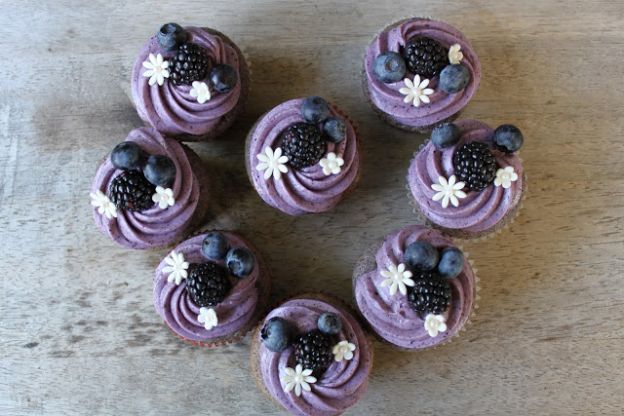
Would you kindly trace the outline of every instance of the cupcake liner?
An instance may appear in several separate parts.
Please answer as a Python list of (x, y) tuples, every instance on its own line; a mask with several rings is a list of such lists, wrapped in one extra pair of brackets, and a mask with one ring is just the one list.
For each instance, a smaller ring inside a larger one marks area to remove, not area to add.
[(397, 350), (412, 353), (428, 350), (432, 350), (448, 344), (459, 338), (460, 335), (472, 324), (472, 320), (474, 319), (480, 298), (480, 280), (478, 276), (478, 270), (474, 265), (474, 261), (468, 257), (471, 255), (465, 250), (461, 244), (454, 245), (461, 250), (465, 258), (470, 264), (474, 277), (474, 299), (473, 306), (465, 322), (456, 334), (435, 345), (421, 348), (406, 348), (398, 346), (388, 341), (378, 334), (359, 309), (355, 293), (356, 282), (363, 274), (375, 271), (377, 268), (377, 263), (375, 259), (376, 254), (384, 242), (385, 238), (380, 238), (366, 250), (362, 256), (357, 260), (352, 277), (352, 298), (358, 315), (365, 328), (380, 342)]
[[(235, 344), (239, 342), (252, 330), (258, 325), (258, 322), (266, 316), (269, 304), (269, 296), (271, 292), (272, 282), (271, 280), (272, 276), (271, 271), (263, 256), (256, 256), (263, 275), (266, 276), (266, 286), (265, 293), (261, 293), (258, 298), (258, 303), (254, 312), (248, 323), (242, 328), (229, 335), (205, 341), (196, 341), (185, 338), (176, 332), (164, 321), (163, 322), (174, 335), (189, 345), (211, 349), (215, 349), (227, 345)], [(256, 247), (246, 237), (236, 230), (222, 230), (205, 228), (188, 236), (185, 240), (204, 234), (211, 231), (223, 231), (233, 233), (244, 239), (249, 248), (255, 253), (259, 253)]]

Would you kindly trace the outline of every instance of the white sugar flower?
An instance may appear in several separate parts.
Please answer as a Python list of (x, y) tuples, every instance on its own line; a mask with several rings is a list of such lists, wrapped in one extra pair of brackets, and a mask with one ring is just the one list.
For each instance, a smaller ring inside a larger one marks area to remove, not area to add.
[(282, 154), (282, 149), (279, 147), (274, 150), (267, 146), (264, 151), (265, 154), (259, 154), (255, 157), (261, 162), (256, 167), (257, 170), (264, 171), (264, 179), (267, 180), (272, 176), (278, 181), (281, 177), (281, 173), (287, 173), (289, 169), (285, 165), (288, 161), (288, 157)]
[(429, 79), (425, 79), (421, 80), (419, 75), (416, 75), (413, 81), (408, 78), (404, 79), (405, 87), (400, 88), (399, 92), (404, 95), (404, 103), (412, 103), (415, 107), (419, 107), (421, 102), (426, 104), (431, 102), (428, 96), (434, 93), (433, 89), (427, 87), (429, 84)]
[(168, 78), (170, 74), (168, 69), (169, 65), (169, 62), (164, 60), (161, 54), (154, 55), (150, 52), (148, 61), (144, 61), (142, 65), (147, 69), (143, 74), (144, 77), (149, 77), (148, 85), (153, 86), (156, 82), (160, 86), (162, 86), (164, 82), (164, 78)]
[(463, 58), (463, 54), (461, 51), (461, 45), (457, 43), (452, 45), (449, 49), (448, 56), (449, 62), (452, 64), (459, 64)]
[(338, 362), (343, 360), (343, 359), (348, 361), (352, 359), (354, 355), (353, 352), (357, 348), (354, 344), (344, 340), (341, 341), (333, 347), (332, 352), (334, 356), (334, 360)]
[(215, 311), (211, 308), (201, 307), (200, 312), (198, 316), (198, 322), (204, 324), (204, 328), (207, 330), (211, 330), (212, 328), (216, 327), (218, 323), (218, 319)]
[(100, 215), (104, 215), (107, 219), (116, 218), (117, 216), (117, 208), (107, 196), (102, 192), (102, 191), (98, 190), (94, 193), (90, 193), (91, 205), (97, 208), (97, 210)]
[(177, 253), (173, 250), (164, 260), (167, 265), (163, 268), (162, 272), (168, 274), (167, 282), (175, 282), (176, 285), (179, 285), (183, 279), (186, 279), (188, 275), (187, 269), (189, 268), (189, 263), (185, 259), (182, 253)]
[(334, 152), (329, 152), (326, 158), (322, 158), (319, 163), (322, 168), (324, 174), (327, 176), (334, 174), (334, 175), (340, 173), (341, 168), (344, 164), (344, 160), (340, 157), (338, 157)]
[(518, 176), (515, 171), (513, 166), (508, 166), (503, 169), (503, 168), (497, 170), (496, 175), (494, 182), (494, 186), (501, 186), (505, 189), (511, 188), (511, 183), (518, 180)]
[(175, 204), (175, 200), (173, 196), (173, 190), (169, 188), (164, 188), (160, 186), (156, 186), (156, 193), (153, 194), (152, 199), (154, 202), (158, 204), (160, 209), (165, 209), (169, 206), (173, 206)]
[(393, 264), (387, 265), (387, 270), (383, 270), (380, 272), (381, 276), (387, 278), (381, 282), (381, 287), (389, 286), (389, 292), (391, 296), (394, 296), (398, 289), (402, 295), (406, 295), (407, 291), (406, 286), (414, 286), (415, 282), (411, 279), (412, 273), (406, 269), (405, 264), (401, 263), (398, 267)]
[(447, 330), (447, 326), (445, 322), (445, 316), (441, 315), (430, 314), (425, 317), (424, 326), (430, 337), (436, 337), (439, 332), (444, 332)]
[(287, 392), (294, 390), (296, 396), (300, 396), (303, 390), (308, 391), (312, 390), (309, 384), (314, 384), (317, 380), (312, 374), (312, 369), (303, 369), (301, 364), (297, 364), (294, 370), (293, 368), (286, 367), (281, 381), (284, 385), (284, 391)]
[(192, 88), (190, 92), (191, 97), (196, 98), (198, 103), (203, 104), (211, 99), (211, 94), (208, 85), (204, 82), (194, 81), (192, 84)]
[(438, 192), (431, 198), (435, 201), (442, 200), (441, 204), (443, 208), (448, 208), (449, 200), (454, 207), (459, 207), (459, 202), (458, 198), (461, 199), (466, 198), (466, 193), (462, 190), (465, 186), (464, 182), (456, 182), (456, 176), (452, 174), (448, 180), (441, 175), (438, 179), (439, 183), (431, 185), (431, 188)]

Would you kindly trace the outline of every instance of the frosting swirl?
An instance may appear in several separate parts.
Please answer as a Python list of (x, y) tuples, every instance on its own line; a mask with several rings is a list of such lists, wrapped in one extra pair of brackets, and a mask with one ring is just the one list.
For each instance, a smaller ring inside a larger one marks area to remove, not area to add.
[[(210, 330), (206, 330), (202, 324), (198, 322), (198, 318), (200, 307), (195, 303), (187, 292), (185, 279), (179, 285), (167, 282), (168, 276), (162, 271), (166, 264), (163, 260), (157, 268), (154, 279), (153, 298), (156, 311), (171, 330), (183, 338), (194, 342), (211, 341), (230, 336), (248, 328), (259, 307), (265, 304), (268, 295), (270, 282), (268, 273), (256, 250), (242, 237), (232, 232), (221, 232), (225, 237), (230, 247), (244, 247), (250, 250), (254, 255), (255, 261), (253, 269), (249, 276), (239, 279), (232, 277), (232, 288), (225, 299), (213, 308), (218, 318), (218, 325)], [(201, 250), (205, 233), (185, 241), (176, 247), (174, 251), (182, 254), (188, 263), (202, 263), (207, 261), (203, 256)], [(224, 260), (214, 262), (226, 268)]]
[[(397, 23), (383, 30), (372, 42), (366, 50), (365, 59), (365, 71), (368, 89), (368, 95), (371, 101), (376, 108), (392, 117), (401, 124), (414, 127), (427, 127), (446, 119), (457, 113), (466, 105), (476, 92), (479, 85), (481, 74), (481, 67), (478, 59), (468, 40), (456, 29), (446, 23), (422, 18), (410, 18)], [(374, 61), (378, 55), (390, 51), (399, 53), (408, 40), (415, 36), (424, 36), (434, 39), (447, 49), (455, 43), (460, 44), (463, 57), (461, 64), (470, 70), (471, 78), (467, 86), (460, 92), (453, 94), (447, 94), (437, 89), (438, 77), (431, 79), (430, 87), (437, 91), (430, 97), (431, 103), (417, 107), (402, 102), (405, 96), (398, 91), (403, 85), (403, 81), (387, 84), (380, 81), (374, 75)]]
[(372, 355), (368, 340), (356, 319), (345, 309), (320, 299), (296, 298), (288, 301), (269, 313), (265, 321), (273, 317), (281, 317), (295, 325), (300, 334), (316, 329), (319, 316), (325, 312), (336, 313), (342, 320), (342, 331), (336, 336), (340, 340), (346, 340), (356, 345), (353, 358), (349, 361), (343, 360), (339, 362), (334, 361), (316, 383), (311, 385), (311, 391), (303, 391), (301, 396), (296, 396), (293, 392), (285, 393), (280, 379), (283, 375), (286, 367), (294, 367), (294, 355), (292, 346), (279, 353), (271, 352), (259, 341), (259, 371), (265, 386), (271, 396), (290, 412), (297, 415), (310, 415), (327, 416), (340, 414), (356, 403), (365, 392), (368, 384), (368, 378), (372, 364)]
[(144, 69), (142, 63), (147, 60), (150, 53), (155, 55), (161, 53), (165, 59), (170, 59), (175, 52), (166, 52), (159, 46), (156, 36), (152, 37), (142, 49), (134, 65), (131, 78), (133, 100), (141, 118), (164, 134), (202, 136), (212, 133), (216, 128), (223, 129), (228, 126), (221, 127), (220, 123), (228, 124), (232, 121), (242, 95), (247, 93), (242, 89), (246, 87), (247, 68), (243, 57), (233, 43), (217, 32), (195, 27), (185, 28), (189, 35), (189, 41), (202, 47), (206, 50), (212, 62), (230, 65), (239, 74), (239, 81), (233, 89), (226, 93), (217, 93), (209, 100), (202, 104), (190, 95), (191, 85), (176, 85), (166, 80), (162, 86), (148, 84), (148, 78), (143, 76)]
[(475, 141), (490, 143), (494, 131), (485, 124), (474, 120), (461, 120), (454, 123), (461, 129), (461, 136), (459, 142), (454, 146), (439, 150), (429, 141), (416, 155), (410, 165), (408, 172), (408, 183), (412, 194), (422, 213), (432, 222), (442, 227), (450, 229), (459, 229), (470, 232), (482, 232), (490, 229), (497, 225), (508, 213), (516, 208), (520, 202), (524, 185), (523, 169), (520, 158), (515, 154), (507, 154), (493, 149), (492, 152), (500, 169), (511, 165), (518, 176), (518, 180), (512, 183), (510, 188), (506, 189), (492, 185), (479, 192), (468, 192), (466, 198), (460, 200), (459, 207), (450, 206), (442, 209), (441, 203), (431, 200), (435, 192), (431, 187), (431, 183), (437, 183), (439, 176), (449, 177), (454, 174), (453, 157), (456, 149), (465, 143)]
[[(93, 209), (94, 220), (99, 229), (120, 245), (131, 248), (142, 249), (170, 244), (184, 236), (196, 220), (205, 214), (204, 207), (207, 203), (207, 193), (200, 186), (199, 176), (205, 184), (206, 174), (198, 156), (178, 142), (161, 136), (156, 130), (149, 128), (140, 128), (131, 131), (125, 140), (135, 142), (149, 155), (167, 155), (173, 162), (176, 169), (175, 179), (172, 187), (175, 204), (163, 210), (156, 204), (147, 210), (140, 212), (118, 210), (117, 218), (108, 219)], [(91, 187), (92, 192), (99, 190), (106, 194), (111, 181), (122, 172), (113, 166), (109, 156), (98, 168)]]
[(333, 152), (345, 161), (339, 174), (326, 176), (323, 172), (322, 167), (318, 164), (299, 170), (289, 167), (288, 173), (282, 175), (280, 180), (265, 180), (262, 173), (256, 169), (258, 162), (257, 155), (263, 153), (266, 147), (273, 149), (278, 148), (281, 133), (292, 124), (304, 121), (300, 111), (302, 99), (293, 99), (279, 105), (267, 113), (256, 124), (248, 137), (247, 167), (251, 179), (259, 194), (266, 203), (290, 215), (325, 212), (335, 207), (357, 178), (359, 169), (359, 159), (356, 132), (350, 121), (343, 116), (335, 106), (330, 105), (332, 116), (342, 118), (347, 126), (347, 137), (338, 144), (327, 142), (327, 153)]
[(447, 330), (435, 337), (430, 337), (424, 327), (423, 321), (410, 306), (406, 297), (398, 293), (391, 297), (388, 289), (380, 285), (385, 278), (379, 273), (390, 264), (398, 265), (403, 262), (404, 249), (414, 241), (421, 240), (427, 241), (439, 249), (454, 245), (451, 240), (439, 232), (419, 225), (413, 225), (394, 232), (385, 238), (375, 255), (375, 264), (372, 270), (366, 271), (355, 278), (354, 287), (357, 306), (374, 331), (385, 340), (399, 347), (407, 349), (422, 349), (443, 343), (458, 333), (468, 319), (474, 305), (476, 294), (475, 276), (467, 260), (462, 271), (456, 278), (450, 280), (452, 292), (451, 305), (445, 313)]

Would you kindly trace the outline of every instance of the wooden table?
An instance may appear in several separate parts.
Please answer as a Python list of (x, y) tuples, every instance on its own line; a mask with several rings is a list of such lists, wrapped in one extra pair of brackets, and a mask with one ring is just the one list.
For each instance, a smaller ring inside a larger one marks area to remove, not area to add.
[[(131, 66), (142, 43), (165, 21), (211, 26), (229, 34), (247, 53), (253, 66), (253, 85), (248, 112), (222, 140), (192, 146), (212, 169), (215, 183), (227, 191), (215, 197), (216, 216), (208, 225), (240, 230), (262, 248), (274, 271), (274, 300), (305, 290), (327, 289), (350, 300), (352, 267), (361, 252), (374, 240), (414, 220), (404, 189), (408, 161), (425, 137), (390, 129), (372, 113), (359, 87), (364, 47), (382, 26), (409, 15), (433, 15), (457, 26), (470, 38), (483, 64), (481, 90), (462, 115), (497, 125), (509, 121), (521, 126), (527, 140), (522, 153), (530, 187), (522, 213), (512, 226), (493, 238), (465, 246), (477, 264), (481, 281), (480, 309), (467, 331), (450, 345), (417, 354), (400, 353), (378, 343), (368, 394), (349, 413), (355, 415), (478, 415), (491, 414), (520, 415), (621, 414), (624, 403), (624, 326), (623, 321), (624, 109), (622, 71), (624, 56), (624, 1), (480, 1), (444, 2), (407, 0), (338, 2), (226, 0), (220, 1), (31, 1), (3, 0), (0, 17), (0, 146), (0, 251), (2, 255), (2, 296), (0, 300), (0, 415), (248, 415), (282, 413), (256, 389), (248, 369), (248, 342), (212, 352), (184, 345), (162, 325), (152, 306), (152, 272), (167, 250), (131, 251), (120, 249), (95, 230), (87, 193), (98, 162), (132, 129), (141, 125), (126, 93)], [(288, 98), (320, 94), (338, 102), (360, 126), (365, 164), (359, 188), (332, 213), (292, 219), (264, 205), (248, 183), (243, 164), (243, 138), (258, 115)]]

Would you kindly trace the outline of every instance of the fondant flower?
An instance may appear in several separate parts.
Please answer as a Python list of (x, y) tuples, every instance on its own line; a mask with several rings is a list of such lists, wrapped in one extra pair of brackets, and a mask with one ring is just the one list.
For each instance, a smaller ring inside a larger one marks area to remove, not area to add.
[(434, 93), (434, 89), (426, 88), (429, 84), (429, 79), (425, 79), (421, 80), (419, 75), (416, 75), (413, 81), (408, 78), (404, 79), (405, 87), (400, 88), (399, 92), (404, 95), (404, 103), (412, 103), (415, 107), (419, 107), (421, 102), (424, 103), (430, 103), (430, 99), (428, 96)]
[(354, 344), (344, 340), (341, 341), (333, 347), (332, 352), (334, 356), (334, 360), (338, 362), (343, 360), (343, 359), (348, 361), (352, 359), (354, 355), (353, 352), (357, 348)]
[(452, 64), (459, 64), (463, 58), (463, 54), (461, 51), (461, 45), (457, 43), (452, 45), (449, 49), (448, 56), (449, 62)]
[(285, 165), (288, 161), (288, 157), (282, 154), (282, 149), (279, 147), (274, 150), (267, 146), (264, 151), (265, 154), (259, 154), (255, 157), (261, 162), (256, 167), (257, 170), (264, 171), (264, 179), (267, 180), (272, 176), (277, 180), (281, 180), (281, 173), (287, 173), (289, 169)]
[(201, 307), (199, 312), (198, 318), (198, 322), (203, 324), (206, 330), (210, 330), (215, 327), (216, 327), (218, 323), (218, 319), (215, 311), (211, 308)]
[(164, 60), (160, 53), (155, 56), (150, 52), (148, 59), (148, 61), (144, 61), (142, 65), (147, 69), (143, 74), (144, 77), (149, 77), (148, 85), (152, 86), (157, 82), (159, 86), (162, 86), (164, 82), (164, 78), (168, 78), (170, 74), (169, 70), (167, 69), (169, 66), (169, 62)]
[(175, 200), (173, 196), (173, 191), (169, 188), (164, 188), (160, 186), (156, 186), (156, 193), (153, 194), (152, 199), (154, 202), (158, 204), (160, 209), (165, 209), (169, 206), (173, 206), (175, 204)]
[(501, 186), (505, 189), (511, 188), (511, 183), (517, 181), (518, 177), (517, 173), (515, 171), (513, 166), (508, 166), (497, 170), (496, 175), (494, 182), (494, 186)]
[(329, 152), (326, 158), (322, 158), (319, 163), (322, 168), (324, 174), (327, 176), (334, 174), (334, 175), (340, 173), (341, 168), (344, 164), (344, 160), (340, 157), (339, 157), (333, 152)]
[(167, 265), (163, 269), (163, 273), (168, 274), (167, 282), (173, 282), (177, 285), (179, 285), (183, 279), (186, 279), (188, 275), (187, 269), (189, 268), (189, 263), (185, 259), (182, 253), (177, 253), (173, 250), (164, 260)]
[(451, 175), (448, 180), (441, 175), (438, 179), (438, 184), (431, 184), (431, 188), (438, 192), (431, 198), (435, 201), (442, 200), (441, 204), (443, 208), (448, 208), (449, 200), (454, 207), (459, 207), (459, 202), (458, 198), (461, 199), (466, 198), (466, 193), (462, 190), (465, 186), (464, 182), (456, 182), (456, 175)]
[(425, 317), (424, 325), (425, 329), (431, 337), (436, 337), (439, 332), (446, 332), (447, 328), (445, 321), (445, 316), (441, 315), (430, 314)]
[(198, 103), (203, 104), (211, 99), (211, 94), (208, 85), (204, 82), (194, 81), (192, 84), (192, 88), (190, 92), (191, 97), (196, 98)]
[(116, 218), (117, 216), (117, 208), (107, 196), (102, 192), (102, 191), (98, 190), (94, 193), (90, 193), (91, 205), (97, 208), (97, 210), (100, 215), (104, 215), (107, 219)]
[(391, 296), (394, 296), (398, 289), (402, 295), (406, 295), (407, 291), (406, 286), (414, 286), (415, 282), (411, 279), (412, 273), (406, 269), (405, 264), (401, 263), (398, 267), (393, 264), (387, 265), (387, 270), (383, 270), (380, 272), (381, 276), (387, 278), (381, 282), (381, 287), (389, 286), (389, 292)]
[(284, 384), (284, 391), (287, 392), (294, 390), (296, 396), (300, 396), (303, 390), (307, 391), (311, 390), (310, 384), (314, 384), (317, 380), (312, 374), (312, 369), (303, 369), (300, 363), (294, 369), (287, 367), (284, 369), (284, 373), (282, 377), (282, 381)]

